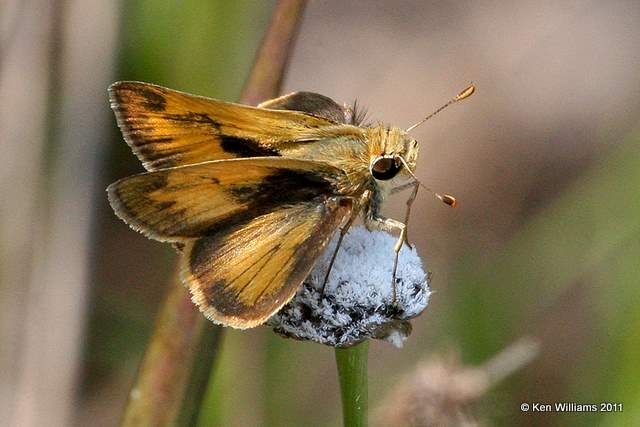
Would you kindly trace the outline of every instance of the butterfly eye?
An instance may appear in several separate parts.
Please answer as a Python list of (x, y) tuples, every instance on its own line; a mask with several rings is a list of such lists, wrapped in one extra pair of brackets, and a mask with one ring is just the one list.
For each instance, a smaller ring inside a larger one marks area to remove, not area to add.
[(374, 178), (378, 180), (388, 180), (393, 178), (400, 171), (401, 165), (394, 158), (388, 157), (379, 157), (372, 162), (371, 168), (371, 172)]

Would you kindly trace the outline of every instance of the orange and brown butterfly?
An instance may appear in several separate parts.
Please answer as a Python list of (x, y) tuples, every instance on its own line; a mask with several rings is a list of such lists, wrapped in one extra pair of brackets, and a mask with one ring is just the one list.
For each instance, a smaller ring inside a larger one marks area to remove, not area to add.
[[(399, 231), (394, 268), (399, 250), (406, 239), (406, 220), (402, 222), (381, 216), (381, 204), (388, 194), (412, 187), (409, 207), (417, 192), (418, 182), (414, 175), (419, 144), (400, 128), (362, 124), (361, 114), (322, 95), (306, 92), (297, 92), (268, 101), (254, 107), (219, 101), (140, 82), (117, 82), (109, 88), (111, 105), (125, 139), (148, 172), (119, 180), (108, 187), (108, 198), (115, 213), (135, 230), (154, 240), (173, 243), (181, 252), (181, 277), (201, 311), (213, 322), (238, 328), (249, 328), (262, 324), (292, 298), (332, 236), (340, 229), (340, 241), (354, 220), (362, 213), (366, 227)], [(446, 105), (467, 98), (475, 89), (471, 85)], [(434, 194), (446, 203), (455, 204), (453, 196)]]

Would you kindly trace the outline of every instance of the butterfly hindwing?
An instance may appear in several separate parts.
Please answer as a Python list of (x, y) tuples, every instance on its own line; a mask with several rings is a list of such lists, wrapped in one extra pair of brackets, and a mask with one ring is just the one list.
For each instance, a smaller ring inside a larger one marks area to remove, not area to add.
[[(146, 83), (125, 81), (113, 84), (109, 89), (111, 104), (125, 139), (148, 171), (208, 161), (234, 158), (282, 155), (282, 151), (293, 145), (325, 138), (338, 124), (328, 116), (339, 115), (339, 106), (328, 98), (321, 103), (324, 112), (330, 111), (331, 115), (320, 114), (316, 116), (296, 111), (288, 111), (285, 106), (280, 105), (279, 109), (266, 109), (224, 102), (181, 92)], [(339, 132), (360, 134), (357, 128), (344, 129), (344, 124)]]
[(185, 247), (181, 267), (182, 279), (191, 291), (193, 300), (207, 317), (215, 322), (238, 328), (249, 328), (261, 324), (290, 300), (309, 273), (316, 259), (341, 223), (351, 212), (351, 198), (330, 198), (288, 206), (254, 218), (246, 222), (223, 228), (207, 236), (189, 242)]
[(149, 172), (121, 179), (108, 187), (109, 200), (115, 212), (131, 227), (158, 241), (178, 242), (208, 234), (246, 222), (251, 219), (286, 206), (309, 202), (315, 203), (340, 194), (341, 180), (344, 176), (342, 171), (324, 163), (275, 157), (265, 157), (204, 162), (197, 164)]
[(300, 91), (287, 94), (261, 103), (258, 108), (285, 110), (304, 112), (314, 116), (324, 118), (332, 122), (345, 124), (348, 112), (345, 108), (326, 96), (311, 92)]

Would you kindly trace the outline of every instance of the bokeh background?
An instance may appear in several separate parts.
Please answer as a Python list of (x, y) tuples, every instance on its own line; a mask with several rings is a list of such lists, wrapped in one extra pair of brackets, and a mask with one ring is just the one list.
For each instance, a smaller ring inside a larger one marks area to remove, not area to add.
[[(372, 409), (381, 404), (396, 382), (432, 355), (456, 353), (461, 362), (475, 367), (523, 336), (539, 338), (541, 345), (537, 359), (497, 385), (467, 411), (484, 425), (638, 425), (640, 421), (640, 53), (640, 3), (634, 0), (598, 1), (329, 1), (311, 1), (306, 10), (283, 89), (317, 91), (340, 101), (358, 101), (369, 108), (369, 118), (407, 128), (473, 81), (478, 93), (414, 131), (422, 149), (417, 175), (432, 188), (457, 195), (461, 207), (452, 211), (422, 192), (414, 207), (410, 233), (433, 277), (434, 296), (425, 314), (414, 321), (414, 333), (401, 351), (385, 343), (373, 343), (370, 358), (370, 397)], [(172, 280), (176, 256), (171, 247), (147, 240), (116, 219), (106, 201), (105, 187), (116, 179), (143, 170), (118, 133), (105, 90), (113, 80), (140, 80), (227, 100), (237, 99), (273, 7), (272, 1), (122, 1), (6, 0), (0, 6), (1, 37), (0, 54), (0, 192), (0, 418), (15, 426), (117, 425), (160, 302)], [(320, 345), (285, 340), (261, 328), (247, 332), (227, 331), (212, 376), (208, 405), (200, 426), (339, 426), (340, 406), (333, 351)], [(520, 402), (624, 403), (624, 413), (590, 414), (520, 413)], [(386, 213), (402, 218), (403, 197), (391, 199)]]

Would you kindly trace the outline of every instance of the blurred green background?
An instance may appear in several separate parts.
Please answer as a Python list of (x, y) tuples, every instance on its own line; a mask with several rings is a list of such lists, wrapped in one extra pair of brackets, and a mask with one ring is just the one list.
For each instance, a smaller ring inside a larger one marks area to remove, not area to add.
[[(425, 314), (414, 320), (414, 333), (402, 351), (380, 342), (370, 346), (370, 397), (372, 410), (382, 402), (396, 383), (429, 356), (456, 351), (464, 363), (477, 366), (522, 336), (537, 337), (542, 344), (537, 359), (495, 387), (467, 411), (486, 425), (640, 425), (640, 129), (640, 28), (640, 4), (636, 1), (543, 3), (521, 0), (513, 2), (329, 1), (308, 4), (283, 91), (314, 90), (344, 103), (359, 99), (373, 120), (407, 127), (474, 81), (478, 94), (413, 132), (422, 145), (417, 175), (433, 189), (455, 193), (462, 207), (450, 211), (423, 193), (414, 206), (410, 233), (433, 277), (434, 296)], [(111, 181), (143, 170), (119, 134), (107, 102), (106, 87), (116, 80), (140, 80), (229, 101), (237, 99), (275, 2), (269, 1), (9, 1), (1, 5), (2, 35), (0, 50), (1, 141), (0, 274), (0, 418), (19, 426), (116, 425), (150, 333), (156, 309), (172, 279), (176, 256), (173, 250), (133, 232), (113, 215), (103, 191)], [(340, 406), (333, 351), (320, 345), (283, 340), (264, 328), (243, 332), (225, 331), (220, 358), (216, 360), (201, 426), (339, 426)], [(520, 402), (624, 403), (624, 413), (520, 413)], [(405, 199), (395, 197), (386, 212), (400, 219)]]

